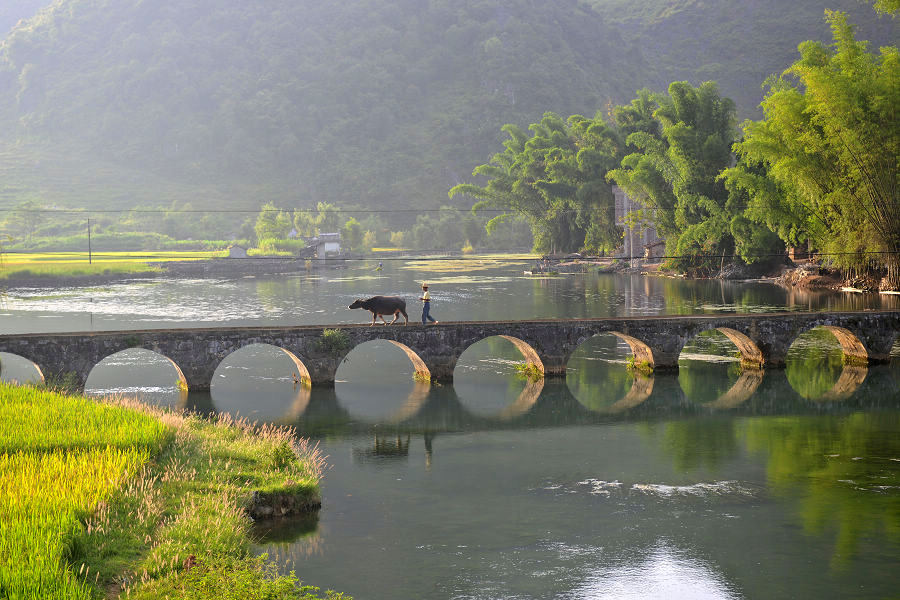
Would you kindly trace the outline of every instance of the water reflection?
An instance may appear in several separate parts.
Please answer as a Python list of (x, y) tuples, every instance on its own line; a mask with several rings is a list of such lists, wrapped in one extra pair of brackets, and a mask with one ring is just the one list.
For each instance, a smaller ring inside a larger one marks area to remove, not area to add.
[(811, 400), (830, 401), (844, 400), (850, 397), (864, 381), (867, 374), (867, 368), (844, 365), (844, 355), (839, 342), (831, 332), (823, 328), (817, 328), (800, 334), (787, 352), (785, 372), (790, 385), (803, 397)]
[(344, 269), (236, 279), (208, 279), (138, 280), (101, 286), (57, 289), (15, 288), (8, 290), (0, 320), (0, 332), (21, 333), (211, 326), (327, 324), (359, 322), (359, 316), (345, 309), (354, 298), (379, 294), (395, 294), (415, 298), (421, 280), (433, 281), (442, 320), (472, 320), (558, 318), (736, 312), (766, 312), (790, 310), (855, 310), (900, 308), (900, 295), (789, 291), (770, 283), (690, 280), (676, 278), (602, 274), (593, 271), (540, 281), (521, 277), (521, 265), (513, 260), (488, 263), (477, 277), (469, 274), (470, 262), (451, 262), (445, 266), (434, 261), (387, 264), (383, 275), (372, 276), (372, 266), (352, 262)]
[(718, 600), (736, 600), (744, 597), (716, 568), (693, 556), (688, 552), (674, 548), (663, 542), (655, 547), (628, 557), (623, 557), (612, 564), (603, 564), (597, 572), (589, 575), (568, 598), (597, 600), (612, 599), (619, 600), (657, 598), (695, 600), (711, 599)]
[(311, 389), (300, 380), (306, 371), (304, 367), (298, 376), (297, 358), (283, 349), (263, 344), (251, 344), (236, 351), (223, 359), (214, 372), (210, 387), (210, 395), (218, 411), (241, 415), (251, 419), (267, 422), (293, 422), (304, 414), (311, 397)]

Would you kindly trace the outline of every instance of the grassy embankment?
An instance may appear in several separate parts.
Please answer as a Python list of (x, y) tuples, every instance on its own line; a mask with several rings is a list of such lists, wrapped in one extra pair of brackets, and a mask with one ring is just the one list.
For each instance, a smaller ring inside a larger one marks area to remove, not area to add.
[[(254, 491), (291, 493), (312, 502), (317, 498), (322, 459), (317, 450), (295, 440), (288, 428), (258, 428), (224, 416), (214, 421), (162, 412), (136, 403), (95, 401), (34, 388), (0, 384), (0, 598), (80, 599), (125, 596), (132, 598), (319, 598), (316, 588), (300, 587), (295, 575), (278, 576), (264, 559), (250, 557), (250, 520), (246, 513)], [(326, 592), (326, 598), (340, 599), (343, 595)]]
[(105, 252), (94, 257), (89, 261), (86, 253), (46, 253), (24, 254), (5, 253), (0, 262), (0, 280), (13, 278), (34, 277), (56, 278), (61, 277), (75, 277), (152, 272), (157, 272), (161, 270), (149, 263), (164, 261), (197, 260), (221, 256), (223, 252), (196, 251), (188, 252)]

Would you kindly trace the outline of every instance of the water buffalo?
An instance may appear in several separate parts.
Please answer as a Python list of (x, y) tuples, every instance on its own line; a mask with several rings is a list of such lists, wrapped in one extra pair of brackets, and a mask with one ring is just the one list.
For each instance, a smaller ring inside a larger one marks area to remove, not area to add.
[[(402, 314), (406, 320), (406, 325), (408, 325), (408, 316), (406, 310), (406, 302), (402, 298), (395, 296), (375, 296), (365, 300), (361, 299), (355, 300), (349, 307), (349, 309), (363, 308), (373, 313), (372, 327), (379, 316), (385, 324), (392, 324), (398, 319), (399, 314)], [(387, 323), (383, 316), (388, 314), (392, 314), (395, 318), (389, 323)]]

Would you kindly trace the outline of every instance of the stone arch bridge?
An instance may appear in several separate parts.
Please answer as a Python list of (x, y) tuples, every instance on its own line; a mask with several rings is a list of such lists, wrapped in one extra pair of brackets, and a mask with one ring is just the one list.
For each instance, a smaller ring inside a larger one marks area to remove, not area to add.
[[(279, 327), (222, 327), (41, 334), (0, 335), (0, 351), (19, 355), (35, 363), (44, 377), (74, 373), (82, 386), (93, 367), (106, 357), (128, 348), (143, 348), (159, 353), (173, 362), (186, 386), (192, 390), (208, 390), (216, 368), (225, 357), (249, 344), (268, 344), (282, 349), (295, 364), (298, 377), (312, 384), (333, 384), (338, 365), (354, 347), (370, 340), (387, 340), (406, 352), (420, 377), (449, 382), (459, 357), (471, 344), (497, 335), (511, 341), (522, 354), (523, 360), (547, 375), (564, 375), (569, 357), (584, 342), (597, 334), (614, 334), (629, 344), (636, 365), (649, 370), (677, 369), (679, 354), (687, 341), (705, 331), (715, 329), (726, 335), (740, 351), (743, 367), (750, 369), (783, 366), (789, 347), (799, 334), (820, 326), (832, 332), (840, 344), (848, 363), (862, 365), (889, 360), (892, 345), (900, 330), (900, 311), (868, 311), (864, 312), (838, 312), (704, 315), (510, 321), (445, 322), (435, 325), (346, 325)], [(337, 330), (342, 334), (326, 334), (326, 330)]]

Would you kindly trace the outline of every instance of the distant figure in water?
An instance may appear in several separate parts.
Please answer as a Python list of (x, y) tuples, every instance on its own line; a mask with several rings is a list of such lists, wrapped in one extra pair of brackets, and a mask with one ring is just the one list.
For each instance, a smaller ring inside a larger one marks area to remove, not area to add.
[(375, 271), (379, 271), (383, 270), (383, 264), (381, 261), (377, 264), (379, 265), (376, 267)]
[(423, 325), (427, 325), (426, 320), (430, 321), (435, 324), (439, 322), (430, 316), (430, 295), (428, 291), (428, 285), (423, 283), (422, 288), (423, 292), (420, 298), (423, 302), (422, 321)]

